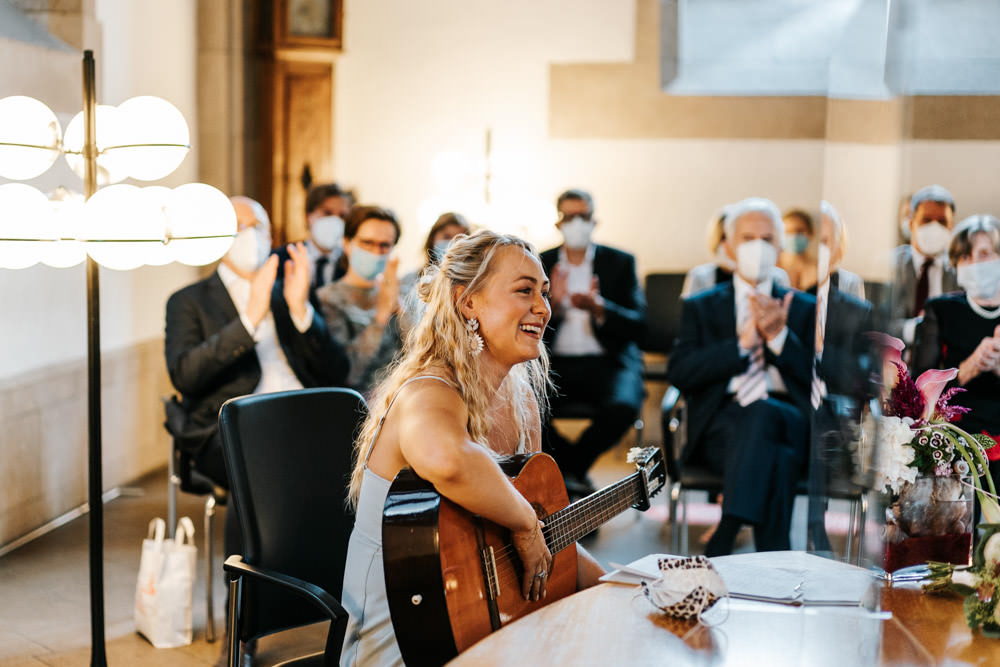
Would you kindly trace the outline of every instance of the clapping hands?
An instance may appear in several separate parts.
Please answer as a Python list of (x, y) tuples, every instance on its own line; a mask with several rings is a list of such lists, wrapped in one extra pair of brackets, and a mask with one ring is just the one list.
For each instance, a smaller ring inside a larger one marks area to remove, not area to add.
[(992, 336), (984, 337), (970, 356), (959, 365), (959, 380), (962, 385), (983, 373), (990, 372), (1000, 376), (1000, 324), (995, 328)]
[(305, 316), (310, 284), (310, 275), (308, 255), (303, 242), (287, 245), (289, 259), (285, 262), (284, 273), (283, 294), (291, 315), (296, 320), (302, 320)]

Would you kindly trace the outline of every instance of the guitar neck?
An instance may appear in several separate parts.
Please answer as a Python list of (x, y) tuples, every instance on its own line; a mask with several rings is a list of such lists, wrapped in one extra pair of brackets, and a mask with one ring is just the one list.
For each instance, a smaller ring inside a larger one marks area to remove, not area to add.
[(620, 481), (543, 518), (545, 525), (543, 533), (551, 553), (554, 554), (587, 535), (611, 519), (641, 501), (643, 493), (639, 471)]

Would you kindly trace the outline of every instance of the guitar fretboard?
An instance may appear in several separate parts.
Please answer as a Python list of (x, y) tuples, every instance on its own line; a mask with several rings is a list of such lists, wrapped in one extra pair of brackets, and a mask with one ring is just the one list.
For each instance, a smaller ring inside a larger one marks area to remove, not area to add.
[(640, 480), (640, 471), (633, 474), (542, 519), (545, 524), (543, 534), (551, 553), (555, 554), (642, 500), (642, 490)]

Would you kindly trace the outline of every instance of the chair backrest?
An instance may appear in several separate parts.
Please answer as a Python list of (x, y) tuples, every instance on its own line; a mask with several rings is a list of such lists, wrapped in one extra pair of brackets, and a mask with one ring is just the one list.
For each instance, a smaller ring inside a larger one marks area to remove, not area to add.
[(682, 308), (681, 294), (685, 273), (650, 273), (645, 276), (645, 294), (647, 305), (647, 338), (640, 347), (643, 351), (669, 354), (679, 330)]
[[(348, 542), (355, 518), (344, 503), (352, 465), (354, 438), (368, 410), (362, 396), (353, 390), (340, 388), (317, 388), (240, 397), (224, 403), (220, 413), (220, 427), (233, 504), (242, 528), (244, 562), (304, 579), (340, 599)], [(244, 640), (323, 619), (319, 613), (290, 594), (267, 585), (246, 580), (240, 638)]]

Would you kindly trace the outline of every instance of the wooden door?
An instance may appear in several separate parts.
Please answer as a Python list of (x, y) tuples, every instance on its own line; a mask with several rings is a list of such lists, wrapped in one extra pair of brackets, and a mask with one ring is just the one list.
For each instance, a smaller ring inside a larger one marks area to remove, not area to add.
[(333, 67), (331, 62), (301, 62), (286, 60), (279, 60), (273, 64), (274, 98), (272, 134), (273, 150), (271, 157), (271, 208), (275, 243), (286, 243), (304, 239), (307, 235), (304, 210), (305, 194), (302, 178), (307, 167), (313, 182), (322, 182), (332, 175), (332, 111)]

